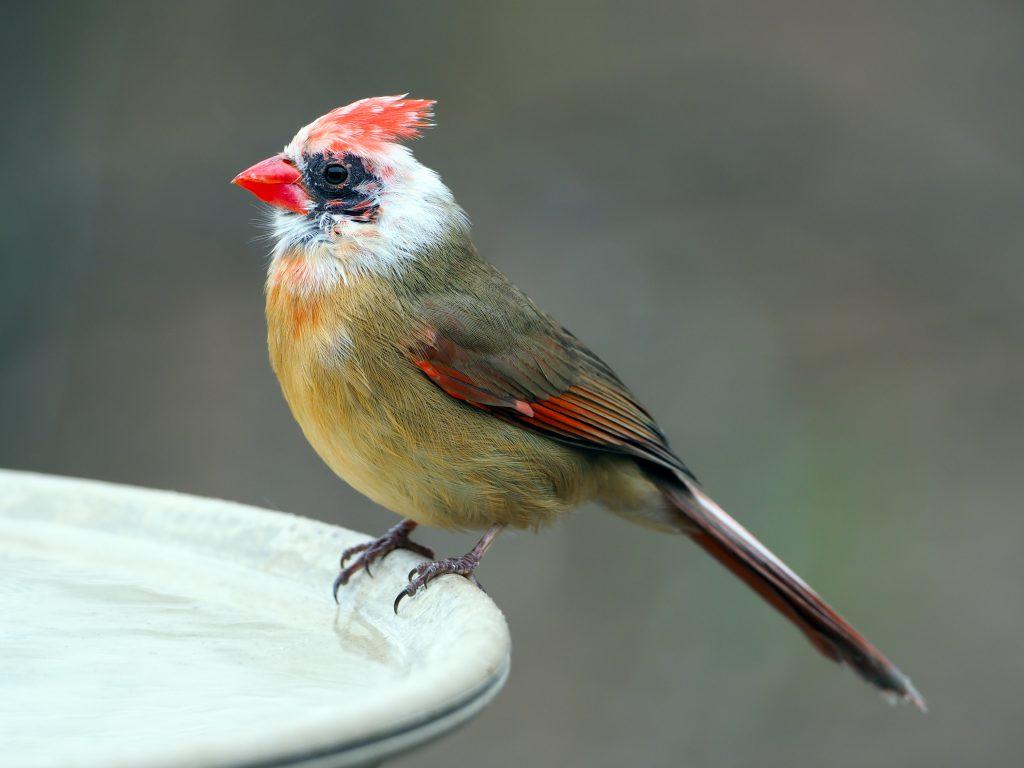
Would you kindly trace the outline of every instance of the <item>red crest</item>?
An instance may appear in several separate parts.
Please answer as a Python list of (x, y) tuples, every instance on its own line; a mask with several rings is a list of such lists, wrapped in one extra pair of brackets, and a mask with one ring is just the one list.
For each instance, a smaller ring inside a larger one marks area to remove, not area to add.
[(385, 144), (420, 137), (423, 129), (431, 126), (433, 100), (410, 99), (397, 95), (366, 98), (335, 109), (322, 116), (302, 130), (296, 138), (302, 141), (305, 151), (332, 150), (377, 151)]

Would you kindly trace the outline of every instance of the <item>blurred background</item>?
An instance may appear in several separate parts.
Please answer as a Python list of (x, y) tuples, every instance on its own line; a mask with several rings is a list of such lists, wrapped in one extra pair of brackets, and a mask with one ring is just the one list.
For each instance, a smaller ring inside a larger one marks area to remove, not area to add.
[[(422, 162), (440, 171), (470, 215), (481, 251), (608, 361), (648, 406), (708, 489), (898, 662), (930, 700), (930, 714), (886, 707), (867, 686), (818, 657), (798, 633), (695, 547), (588, 508), (543, 535), (504, 535), (479, 574), (512, 626), (514, 668), (506, 690), (474, 724), (396, 765), (905, 766), (1006, 764), (1020, 759), (1021, 734), (1024, 426), (1024, 8), (1017, 2), (525, 3), (3, 3), (0, 48), (3, 95), (0, 269), (0, 465), (227, 497), (378, 533), (395, 521), (335, 478), (308, 447), (286, 408), (266, 359), (262, 297), (265, 254), (252, 197), (227, 183), (235, 173), (280, 148), (301, 124), (356, 97), (403, 92), (438, 99), (437, 127), (414, 147)], [(429, 532), (420, 537), (447, 555), (468, 550), (473, 537)]]

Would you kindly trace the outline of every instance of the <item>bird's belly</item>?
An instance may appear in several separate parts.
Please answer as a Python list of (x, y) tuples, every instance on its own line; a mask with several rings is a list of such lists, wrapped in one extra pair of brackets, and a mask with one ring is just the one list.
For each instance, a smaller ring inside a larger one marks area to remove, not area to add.
[(294, 377), (279, 370), (285, 397), (311, 445), (334, 472), (367, 497), (400, 515), (438, 528), (480, 529), (496, 522), (518, 527), (538, 527), (563, 514), (592, 493), (591, 458), (582, 452), (502, 421), (447, 396), (402, 357), (386, 365), (360, 366), (356, 355), (340, 366), (307, 368), (313, 375)]

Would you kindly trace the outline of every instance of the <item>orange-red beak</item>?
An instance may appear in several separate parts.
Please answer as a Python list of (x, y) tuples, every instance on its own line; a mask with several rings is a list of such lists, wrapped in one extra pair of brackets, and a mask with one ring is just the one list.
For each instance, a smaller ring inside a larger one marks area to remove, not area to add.
[(249, 191), (261, 200), (271, 205), (302, 214), (308, 211), (309, 196), (301, 184), (301, 174), (292, 163), (288, 162), (283, 155), (277, 155), (256, 164), (235, 176), (232, 183)]

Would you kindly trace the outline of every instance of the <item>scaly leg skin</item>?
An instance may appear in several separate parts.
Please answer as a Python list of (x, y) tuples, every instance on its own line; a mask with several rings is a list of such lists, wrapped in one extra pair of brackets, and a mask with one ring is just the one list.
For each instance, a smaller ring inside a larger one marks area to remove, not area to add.
[(491, 526), (470, 552), (462, 556), (421, 564), (411, 570), (408, 577), (409, 583), (397, 596), (394, 603), (394, 611), (397, 615), (399, 604), (403, 598), (413, 596), (421, 589), (425, 589), (430, 581), (439, 576), (447, 574), (455, 574), (464, 576), (483, 589), (473, 572), (504, 526), (496, 524)]
[[(434, 550), (410, 540), (409, 535), (417, 526), (416, 522), (406, 519), (391, 528), (383, 535), (377, 539), (348, 548), (341, 554), (339, 566), (340, 571), (333, 584), (333, 594), (336, 603), (339, 588), (347, 583), (354, 574), (363, 569), (372, 577), (369, 566), (396, 549), (407, 549), (430, 559), (435, 557)], [(356, 555), (360, 556), (347, 568), (345, 562)]]

